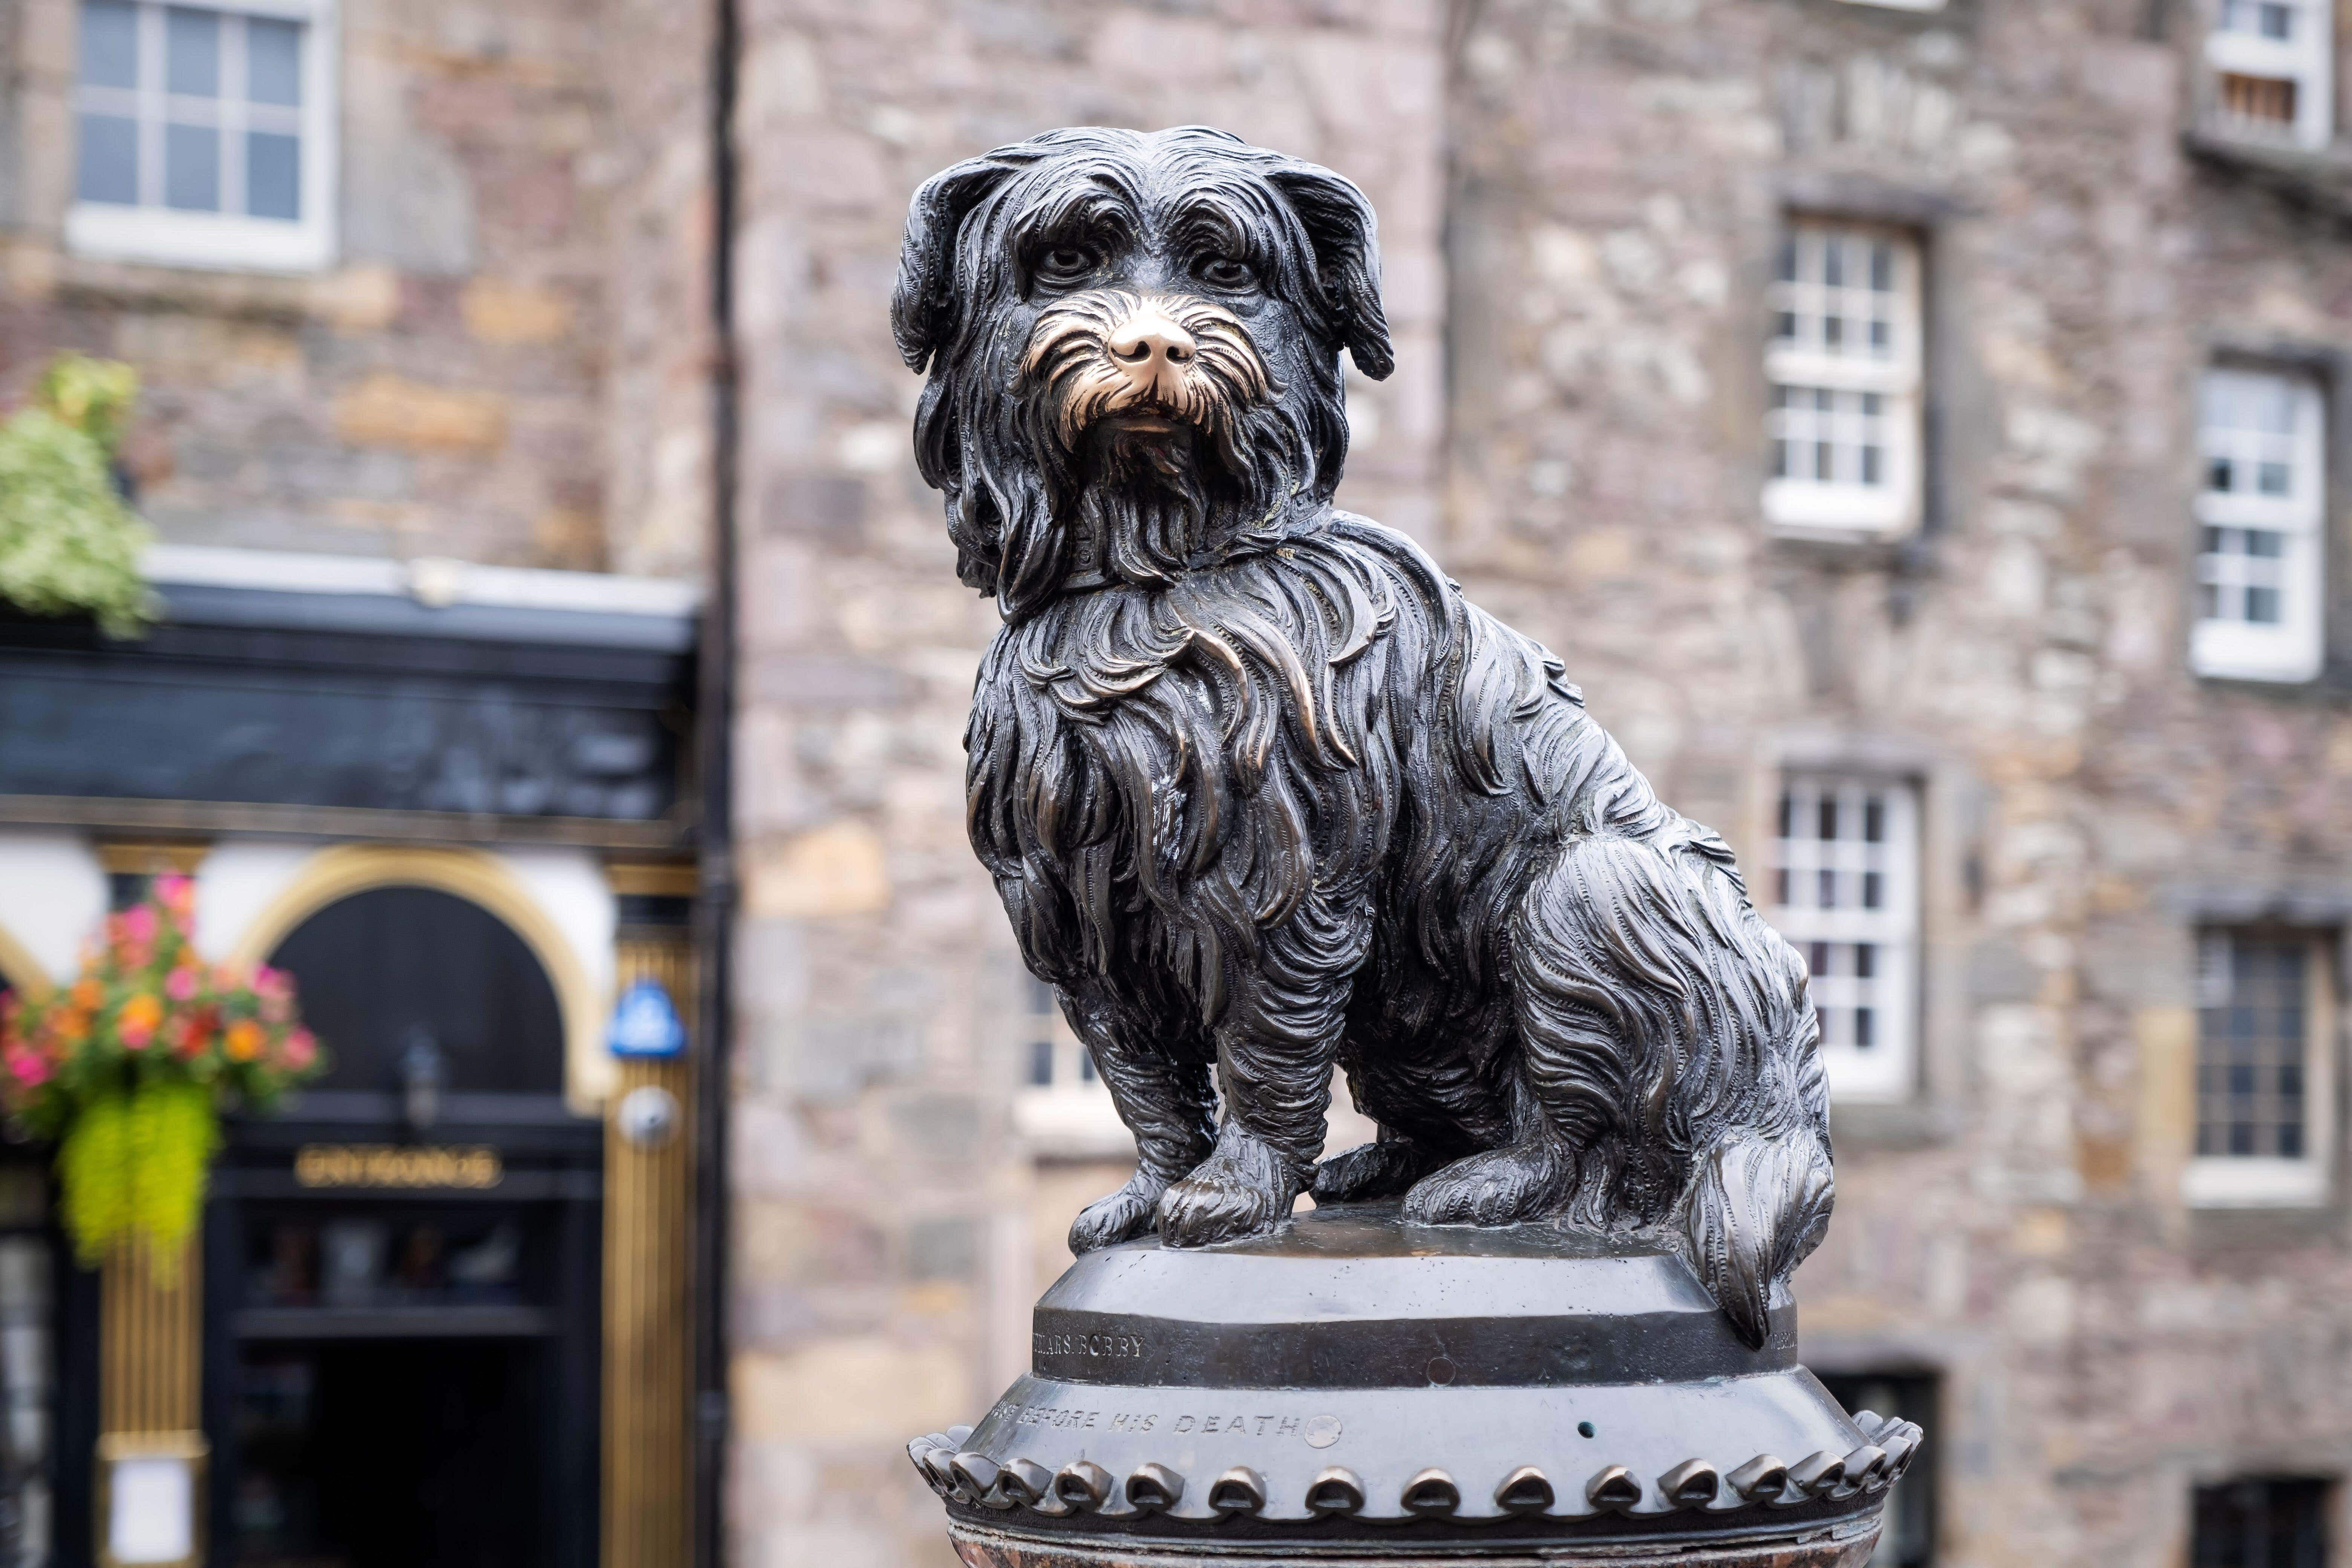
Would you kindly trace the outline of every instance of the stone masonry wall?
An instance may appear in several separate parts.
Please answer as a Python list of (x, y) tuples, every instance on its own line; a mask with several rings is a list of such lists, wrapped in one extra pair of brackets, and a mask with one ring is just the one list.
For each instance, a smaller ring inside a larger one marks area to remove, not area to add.
[(78, 258), (60, 246), (72, 185), (73, 0), (23, 0), (0, 16), (9, 81), (0, 208), (0, 395), (10, 403), (58, 347), (127, 359), (143, 375), (143, 408), (126, 454), (142, 510), (169, 542), (673, 574), (695, 569), (707, 510), (707, 24), (704, 8), (414, 0), (352, 0), (341, 7), (339, 259), (309, 277), (206, 271)]
[[(1004, 1154), (1009, 939), (961, 837), (957, 739), (988, 608), (963, 593), (906, 447), (915, 383), (892, 358), (884, 313), (906, 195), (948, 161), (1054, 123), (1207, 121), (1335, 164), (1381, 205), (1400, 378), (1360, 402), (1347, 502), (1422, 536), (1481, 603), (1548, 642), (1665, 795), (1760, 859), (1783, 765), (1841, 765), (1911, 775), (1925, 785), (1926, 1017), (1921, 1089), (1908, 1103), (1840, 1108), (1841, 1207), (1828, 1246), (1800, 1277), (1808, 1355), (1823, 1368), (1940, 1371), (1941, 1564), (2178, 1563), (2192, 1482), (2232, 1475), (2352, 1470), (2345, 1213), (2190, 1214), (2179, 1198), (2191, 1129), (2191, 936), (2200, 919), (2344, 906), (2352, 880), (2352, 728), (2338, 683), (2295, 690), (2192, 680), (2185, 669), (2195, 378), (2217, 349), (2352, 350), (2352, 258), (2326, 209), (2188, 150), (2203, 13), (2132, 0), (1958, 0), (1927, 16), (1840, 0), (1492, 0), (1458, 6), (759, 3), (751, 6), (745, 71), (746, 654), (741, 763), (748, 868), (739, 1147), (736, 1540), (745, 1563), (944, 1562), (937, 1511), (895, 1453), (907, 1434), (975, 1415), (1015, 1367), (1033, 1274), (1018, 1258), (1076, 1199)], [(1927, 246), (1936, 458), (1927, 531), (1902, 548), (1778, 541), (1761, 524), (1764, 292), (1778, 227), (1790, 212), (1906, 224)]]
[[(2336, 900), (2352, 880), (2352, 727), (2338, 688), (2282, 689), (2194, 680), (2186, 669), (2196, 379), (2218, 346), (2341, 351), (2351, 344), (2352, 256), (2332, 222), (2182, 151), (2203, 22), (2191, 8), (2074, 0), (1965, 3), (1927, 17), (1828, 0), (1494, 0), (1467, 31), (1454, 83), (1454, 429), (1444, 558), (1474, 595), (1549, 643), (1671, 801), (1725, 827), (1759, 865), (1784, 760), (1894, 769), (1924, 780), (1927, 815), (1925, 1090), (1915, 1105), (1840, 1110), (1840, 1205), (1827, 1247), (1799, 1276), (1808, 1359), (1818, 1366), (1941, 1368), (1942, 1564), (2170, 1564), (2183, 1561), (2191, 1483), (2239, 1474), (2341, 1474), (2348, 1465), (2345, 1214), (2190, 1215), (2179, 1196), (2191, 1136), (2196, 921)], [(1928, 245), (1931, 392), (1943, 449), (1927, 534), (1906, 550), (1774, 542), (1761, 528), (1764, 294), (1777, 227), (1787, 212), (1907, 221)]]

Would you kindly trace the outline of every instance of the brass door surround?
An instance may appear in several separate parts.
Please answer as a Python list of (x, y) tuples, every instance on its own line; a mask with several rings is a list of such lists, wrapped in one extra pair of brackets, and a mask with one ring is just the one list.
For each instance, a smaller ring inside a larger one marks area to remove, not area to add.
[[(604, 1568), (672, 1568), (691, 1559), (693, 1535), (691, 1441), (692, 1306), (693, 1058), (690, 1051), (672, 1058), (623, 1058), (607, 1106), (604, 1173), (603, 1558)], [(684, 1018), (694, 1017), (695, 959), (688, 931), (683, 926), (625, 926), (616, 945), (617, 990), (648, 978), (663, 986)], [(691, 895), (691, 867), (614, 866), (609, 869), (617, 892), (666, 898)], [(658, 1103), (669, 1096), (659, 1122), (625, 1126), (624, 1103)]]

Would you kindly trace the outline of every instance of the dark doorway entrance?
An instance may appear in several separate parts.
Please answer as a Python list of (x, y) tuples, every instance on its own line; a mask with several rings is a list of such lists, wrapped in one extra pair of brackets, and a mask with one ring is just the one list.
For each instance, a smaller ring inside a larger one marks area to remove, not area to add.
[(247, 1345), (241, 1358), (237, 1413), (243, 1473), (236, 1503), (240, 1563), (254, 1568), (405, 1568), (430, 1563), (454, 1568), (535, 1568), (543, 1562), (546, 1538), (519, 1502), (540, 1492), (528, 1452), (514, 1439), (531, 1426), (533, 1384), (541, 1379), (535, 1345), (497, 1342)]
[(290, 934), (269, 961), (295, 975), (306, 1018), (335, 1058), (330, 1075), (276, 1118), (232, 1124), (205, 1225), (206, 1426), (213, 1444), (214, 1568), (588, 1568), (595, 1554), (602, 1127), (564, 1107), (562, 1016), (552, 986), (522, 939), (486, 910), (437, 889), (398, 886), (362, 892), (327, 907)]

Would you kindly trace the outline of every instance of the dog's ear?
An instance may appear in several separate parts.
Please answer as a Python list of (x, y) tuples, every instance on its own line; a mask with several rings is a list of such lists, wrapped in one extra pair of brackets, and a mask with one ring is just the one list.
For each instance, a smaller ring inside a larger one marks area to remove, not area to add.
[(1393, 352), (1380, 293), (1380, 270), (1375, 215), (1370, 202), (1355, 184), (1328, 169), (1304, 163), (1286, 163), (1268, 175), (1303, 225), (1314, 249), (1320, 286), (1335, 333), (1362, 374), (1374, 380), (1385, 379), (1393, 370)]
[(902, 246), (899, 269), (892, 301), (892, 327), (897, 346), (910, 369), (920, 373), (952, 337), (957, 322), (956, 243), (961, 226), (973, 208), (1029, 162), (1004, 148), (947, 168), (923, 184), (912, 200)]

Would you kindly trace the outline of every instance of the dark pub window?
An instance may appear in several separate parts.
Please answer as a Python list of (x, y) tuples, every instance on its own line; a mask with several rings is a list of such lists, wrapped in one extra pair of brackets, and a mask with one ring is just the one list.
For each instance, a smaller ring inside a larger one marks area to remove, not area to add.
[(1924, 1430), (1923, 1445), (1908, 1471), (1889, 1493), (1879, 1543), (1867, 1568), (1927, 1568), (1935, 1562), (1936, 1518), (1936, 1469), (1940, 1439), (1937, 1409), (1938, 1379), (1933, 1372), (1907, 1371), (1822, 1374), (1820, 1380), (1850, 1414), (1865, 1410), (1914, 1422)]
[(2325, 1568), (2327, 1559), (2326, 1513), (2332, 1484), (2324, 1479), (2249, 1478), (2197, 1489), (2194, 1495), (2192, 1568)]

